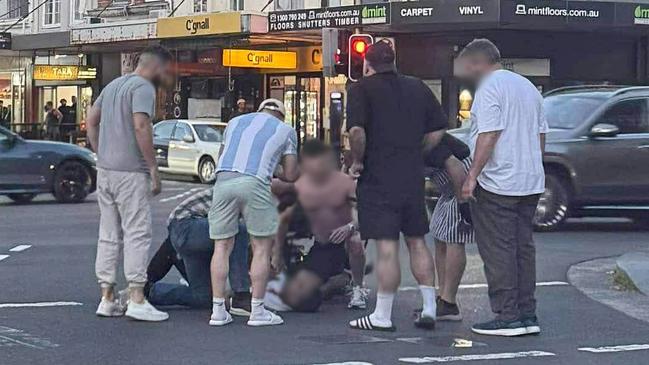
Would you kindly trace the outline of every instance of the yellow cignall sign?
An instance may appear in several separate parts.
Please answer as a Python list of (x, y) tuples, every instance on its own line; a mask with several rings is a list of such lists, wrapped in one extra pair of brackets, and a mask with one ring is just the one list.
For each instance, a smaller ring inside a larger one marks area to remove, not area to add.
[(97, 69), (85, 66), (63, 65), (35, 65), (33, 72), (33, 79), (43, 81), (67, 81), (80, 80), (95, 79), (97, 74)]
[(233, 33), (237, 33), (241, 32), (241, 14), (238, 12), (226, 12), (222, 13), (211, 13), (202, 15), (181, 17), (161, 18), (157, 19), (157, 38), (172, 38)]
[(296, 52), (278, 51), (248, 50), (244, 49), (223, 49), (223, 66), (250, 68), (275, 69), (295, 69), (297, 66), (297, 56)]

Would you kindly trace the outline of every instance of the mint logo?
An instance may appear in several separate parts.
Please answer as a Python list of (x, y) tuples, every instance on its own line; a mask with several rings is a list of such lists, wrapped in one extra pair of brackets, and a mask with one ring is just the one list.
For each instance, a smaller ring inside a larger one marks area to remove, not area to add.
[(387, 5), (377, 5), (375, 6), (364, 6), (361, 12), (362, 24), (378, 24), (387, 22)]
[(649, 7), (644, 7), (640, 5), (639, 5), (635, 8), (634, 13), (634, 24), (638, 24), (649, 25)]

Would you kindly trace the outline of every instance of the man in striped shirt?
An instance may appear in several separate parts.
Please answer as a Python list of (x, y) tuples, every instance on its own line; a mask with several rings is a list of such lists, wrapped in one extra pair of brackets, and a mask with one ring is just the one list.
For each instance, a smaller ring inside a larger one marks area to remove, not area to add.
[[(181, 305), (197, 308), (205, 308), (211, 306), (210, 267), (210, 261), (214, 247), (209, 235), (209, 225), (207, 217), (211, 206), (213, 190), (209, 188), (201, 191), (195, 192), (181, 203), (173, 210), (168, 219), (168, 226), (169, 238), (165, 241), (152, 260), (147, 271), (148, 282), (145, 288), (145, 292), (150, 302), (156, 305), (168, 306), (173, 305)], [(229, 260), (230, 265), (229, 280), (233, 295), (229, 312), (235, 315), (248, 316), (250, 311), (250, 281), (248, 273), (248, 235), (242, 232), (236, 236), (233, 252)], [(184, 266), (188, 287), (184, 285), (156, 282), (165, 276), (173, 264), (176, 254), (180, 255)]]
[(283, 122), (286, 111), (282, 102), (275, 99), (266, 99), (260, 106), (258, 112), (239, 116), (230, 121), (225, 132), (225, 139), (217, 168), (217, 178), (214, 188), (213, 201), (209, 215), (210, 237), (215, 240), (215, 247), (211, 265), (213, 304), (213, 310), (209, 325), (222, 326), (232, 322), (232, 318), (225, 308), (225, 284), (229, 269), (228, 260), (234, 246), (234, 238), (239, 232), (239, 218), (243, 216), (253, 247), (253, 257), (250, 273), (252, 284), (251, 315), (247, 325), (254, 326), (278, 325), (283, 323), (282, 318), (265, 309), (263, 303), (270, 266), (272, 243), (278, 227), (278, 215), (275, 199), (271, 192), (270, 184), (274, 174), (282, 180), (293, 182), (298, 178), (297, 157), (297, 136), (295, 130)]

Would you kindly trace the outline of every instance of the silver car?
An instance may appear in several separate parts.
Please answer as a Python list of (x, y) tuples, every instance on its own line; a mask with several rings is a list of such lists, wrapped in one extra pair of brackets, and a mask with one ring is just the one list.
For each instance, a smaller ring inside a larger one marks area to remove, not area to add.
[(156, 157), (160, 170), (166, 173), (188, 175), (198, 177), (202, 183), (212, 183), (215, 178), (216, 162), (218, 161), (219, 153), (223, 140), (224, 132), (227, 124), (210, 120), (166, 120), (158, 123), (153, 127), (154, 137), (154, 145), (156, 152)]

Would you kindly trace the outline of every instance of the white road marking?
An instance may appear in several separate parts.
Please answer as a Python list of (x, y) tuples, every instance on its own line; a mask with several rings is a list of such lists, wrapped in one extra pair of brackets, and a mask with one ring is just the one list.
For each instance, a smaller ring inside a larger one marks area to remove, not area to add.
[(400, 362), (419, 364), (462, 361), (489, 360), (500, 360), (522, 358), (538, 357), (557, 356), (554, 353), (542, 351), (527, 351), (523, 352), (502, 353), (484, 354), (463, 355), (455, 356), (431, 357), (417, 357), (399, 358)]
[[(566, 282), (558, 281), (550, 281), (548, 282), (539, 282), (535, 285), (538, 287), (559, 286), (569, 286), (570, 284)], [(461, 289), (473, 289), (486, 288), (489, 286), (485, 283), (479, 283), (475, 284), (463, 284), (458, 287)], [(403, 287), (399, 287), (399, 291), (412, 291), (419, 290), (419, 287), (408, 286)]]
[(21, 252), (26, 250), (32, 247), (32, 245), (23, 244), (14, 247), (9, 250), (11, 252)]
[(71, 306), (82, 306), (83, 304), (78, 302), (64, 301), (58, 302), (44, 302), (22, 303), (0, 303), (0, 308), (15, 308), (36, 307), (48, 307)]
[(207, 189), (207, 187), (202, 187), (204, 188), (194, 188), (187, 191), (183, 193), (172, 196), (167, 198), (161, 199), (160, 198), (160, 202), (164, 203), (167, 202), (180, 199), (188, 196), (193, 194), (194, 193), (201, 190)]
[(0, 255), (0, 261), (1, 261), (11, 256), (7, 255)]
[(586, 347), (578, 348), (579, 352), (580, 351), (595, 353), (608, 353), (617, 352), (632, 351), (645, 350), (649, 350), (649, 344), (635, 344), (631, 345), (608, 346), (598, 347)]
[(338, 362), (334, 363), (318, 364), (312, 364), (315, 365), (373, 365), (372, 363), (366, 362), (353, 361), (350, 361), (346, 362)]

